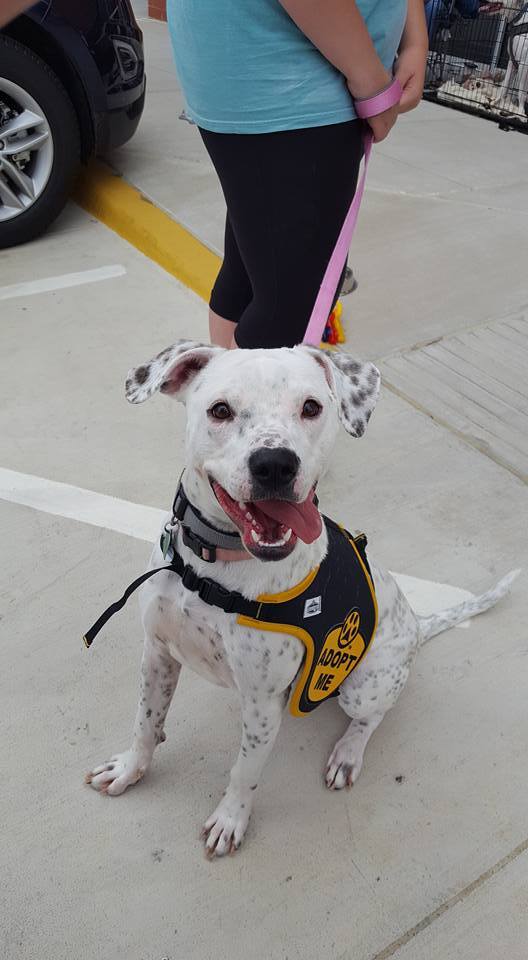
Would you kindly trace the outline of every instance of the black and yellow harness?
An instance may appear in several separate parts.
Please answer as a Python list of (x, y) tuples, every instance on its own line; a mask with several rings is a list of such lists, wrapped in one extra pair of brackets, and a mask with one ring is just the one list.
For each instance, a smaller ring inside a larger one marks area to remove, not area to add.
[(366, 555), (366, 538), (363, 534), (355, 537), (327, 518), (323, 517), (328, 537), (328, 552), (321, 564), (296, 586), (282, 593), (261, 595), (257, 600), (248, 600), (236, 591), (228, 591), (211, 578), (198, 576), (190, 565), (186, 564), (172, 545), (167, 548), (166, 534), (162, 535), (160, 546), (171, 561), (166, 565), (146, 572), (129, 586), (121, 599), (109, 607), (83, 638), (88, 648), (97, 634), (112, 615), (122, 608), (132, 593), (145, 581), (163, 569), (180, 577), (184, 588), (196, 593), (207, 604), (218, 607), (225, 612), (238, 614), (237, 621), (242, 626), (294, 636), (304, 644), (306, 651), (303, 665), (290, 700), (290, 711), (295, 717), (308, 714), (327, 698), (337, 694), (342, 683), (363, 659), (373, 639), (377, 623), (377, 607), (375, 593)]

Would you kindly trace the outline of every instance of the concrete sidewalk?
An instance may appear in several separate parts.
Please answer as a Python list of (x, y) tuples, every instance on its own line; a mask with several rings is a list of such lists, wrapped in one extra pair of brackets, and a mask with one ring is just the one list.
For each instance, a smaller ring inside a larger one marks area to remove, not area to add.
[[(153, 516), (140, 507), (168, 508), (183, 461), (184, 412), (161, 396), (136, 409), (122, 397), (125, 372), (181, 336), (208, 337), (206, 304), (116, 235), (72, 205), (44, 239), (2, 254), (0, 426), (3, 440), (0, 472), (2, 633), (3, 779), (0, 814), (3, 829), (1, 900), (3, 955), (10, 960), (373, 960), (525, 960), (528, 931), (527, 683), (528, 664), (526, 572), (510, 598), (463, 630), (451, 630), (422, 649), (401, 700), (370, 741), (359, 782), (350, 793), (331, 794), (321, 778), (329, 749), (346, 724), (334, 702), (302, 721), (286, 717), (265, 775), (246, 840), (237, 857), (211, 863), (204, 859), (198, 835), (201, 824), (217, 803), (238, 746), (239, 718), (236, 698), (185, 671), (167, 721), (167, 737), (146, 780), (119, 798), (101, 798), (81, 783), (92, 763), (127, 745), (136, 702), (141, 637), (136, 605), (132, 601), (87, 653), (80, 637), (96, 616), (145, 568), (150, 550), (144, 526), (120, 533), (107, 496), (129, 502), (130, 515)], [(386, 387), (369, 431), (361, 443), (343, 438), (321, 492), (324, 508), (343, 522), (368, 531), (371, 554), (398, 572), (479, 592), (512, 567), (526, 566), (528, 359), (526, 241), (528, 222), (527, 140), (429, 104), (400, 125), (386, 147), (378, 148), (353, 259), (362, 287), (346, 302), (349, 348), (381, 362)], [(176, 119), (179, 107), (164, 25), (144, 21), (150, 85), (145, 118), (134, 140), (111, 159), (116, 167), (213, 247), (220, 245), (222, 209), (218, 188), (194, 129)], [(12, 285), (67, 276), (78, 285), (36, 294)], [(19, 503), (27, 474), (38, 488), (30, 507)], [(84, 272), (111, 268), (109, 279), (88, 283)], [(85, 489), (101, 496), (87, 518)], [(62, 507), (56, 483), (69, 484)]]

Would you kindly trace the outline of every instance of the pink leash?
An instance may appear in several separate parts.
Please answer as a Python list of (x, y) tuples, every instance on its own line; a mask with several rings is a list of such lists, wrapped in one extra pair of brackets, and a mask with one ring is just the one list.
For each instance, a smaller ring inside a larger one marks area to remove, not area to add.
[[(359, 214), (373, 142), (373, 136), (369, 128), (364, 137), (364, 157), (363, 170), (352, 202), (344, 221), (321, 284), (302, 343), (318, 346), (321, 342), (335, 296), (338, 284), (346, 261)], [(374, 97), (364, 100), (356, 100), (354, 105), (359, 119), (365, 119), (376, 115), (399, 103), (402, 93), (400, 82), (395, 78), (387, 89)]]

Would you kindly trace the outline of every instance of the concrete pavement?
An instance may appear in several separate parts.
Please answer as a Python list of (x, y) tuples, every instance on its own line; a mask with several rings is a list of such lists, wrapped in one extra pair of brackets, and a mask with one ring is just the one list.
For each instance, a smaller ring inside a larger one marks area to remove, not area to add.
[[(10, 960), (219, 960), (315, 960), (323, 955), (334, 960), (526, 960), (528, 851), (526, 688), (528, 677), (526, 572), (502, 606), (425, 646), (402, 698), (371, 740), (359, 782), (349, 794), (330, 794), (321, 781), (325, 759), (345, 720), (333, 703), (303, 721), (286, 717), (264, 779), (244, 847), (234, 859), (209, 864), (202, 856), (198, 830), (217, 802), (237, 748), (239, 719), (235, 697), (185, 672), (168, 719), (167, 738), (147, 779), (120, 798), (102, 798), (82, 785), (85, 769), (127, 743), (135, 708), (140, 636), (136, 606), (132, 601), (87, 653), (81, 644), (83, 630), (146, 564), (150, 545), (137, 536), (50, 513), (51, 494), (44, 483), (39, 504), (20, 507), (4, 489), (2, 509), (3, 781), (0, 818), (4, 826), (0, 912), (4, 919), (3, 955)], [(367, 530), (373, 555), (402, 573), (480, 591), (510, 568), (528, 565), (522, 419), (526, 412), (524, 309), (528, 294), (524, 249), (528, 204), (524, 138), (427, 104), (377, 156), (354, 256), (362, 288), (347, 301), (349, 348), (380, 361), (388, 385), (364, 440), (342, 439), (322, 491), (323, 507), (347, 524)], [(1, 467), (152, 507), (168, 507), (183, 460), (184, 411), (161, 396), (138, 408), (125, 404), (122, 385), (126, 371), (181, 336), (207, 337), (205, 303), (98, 222), (71, 205), (46, 238), (1, 254), (0, 287), (75, 274), (77, 285), (2, 299)], [(218, 243), (222, 212), (217, 187), (191, 126), (161, 124), (172, 108), (174, 83), (161, 24), (146, 25), (151, 90), (138, 136), (112, 160), (144, 191), (140, 173), (164, 187), (165, 204), (207, 243)], [(488, 419), (460, 423), (469, 401), (459, 379), (467, 327), (478, 333), (471, 378), (492, 396), (470, 395)], [(112, 278), (87, 284), (83, 271), (122, 266)], [(450, 363), (419, 343), (440, 336)], [(500, 458), (499, 441), (508, 442), (508, 458)]]

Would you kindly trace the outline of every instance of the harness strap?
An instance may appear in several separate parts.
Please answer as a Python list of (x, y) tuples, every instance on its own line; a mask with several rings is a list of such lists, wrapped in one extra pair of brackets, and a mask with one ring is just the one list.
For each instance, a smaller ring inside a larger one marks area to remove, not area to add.
[[(237, 591), (229, 591), (211, 578), (199, 576), (190, 564), (185, 564), (180, 554), (172, 547), (172, 558), (169, 564), (145, 572), (128, 586), (120, 599), (109, 606), (86, 633), (83, 638), (86, 648), (90, 648), (93, 641), (112, 616), (123, 608), (132, 594), (145, 582), (158, 573), (164, 571), (173, 573), (180, 577), (183, 586), (188, 590), (198, 594), (199, 598), (208, 605), (216, 607), (227, 613), (234, 613), (255, 620), (259, 620), (263, 611), (269, 606), (265, 601), (249, 600)], [(370, 575), (366, 553), (367, 538), (363, 533), (353, 537), (325, 516), (324, 520), (326, 525), (340, 531), (349, 539), (353, 540)], [(159, 545), (162, 549), (163, 534)]]
[(173, 550), (173, 557), (170, 564), (148, 571), (132, 582), (126, 589), (122, 597), (108, 607), (83, 637), (85, 646), (89, 648), (97, 635), (113, 615), (122, 609), (132, 594), (147, 580), (159, 572), (168, 571), (180, 576), (182, 584), (187, 590), (197, 593), (201, 600), (209, 605), (217, 607), (228, 613), (235, 613), (254, 618), (258, 617), (262, 603), (248, 600), (236, 591), (230, 591), (208, 577), (200, 577), (189, 564), (185, 564), (180, 554)]
[(82, 638), (85, 645), (88, 649), (97, 635), (111, 617), (122, 609), (134, 591), (144, 582), (155, 574), (163, 570), (171, 570), (173, 565), (169, 565), (148, 571), (140, 576), (129, 585), (120, 599), (109, 606)]

